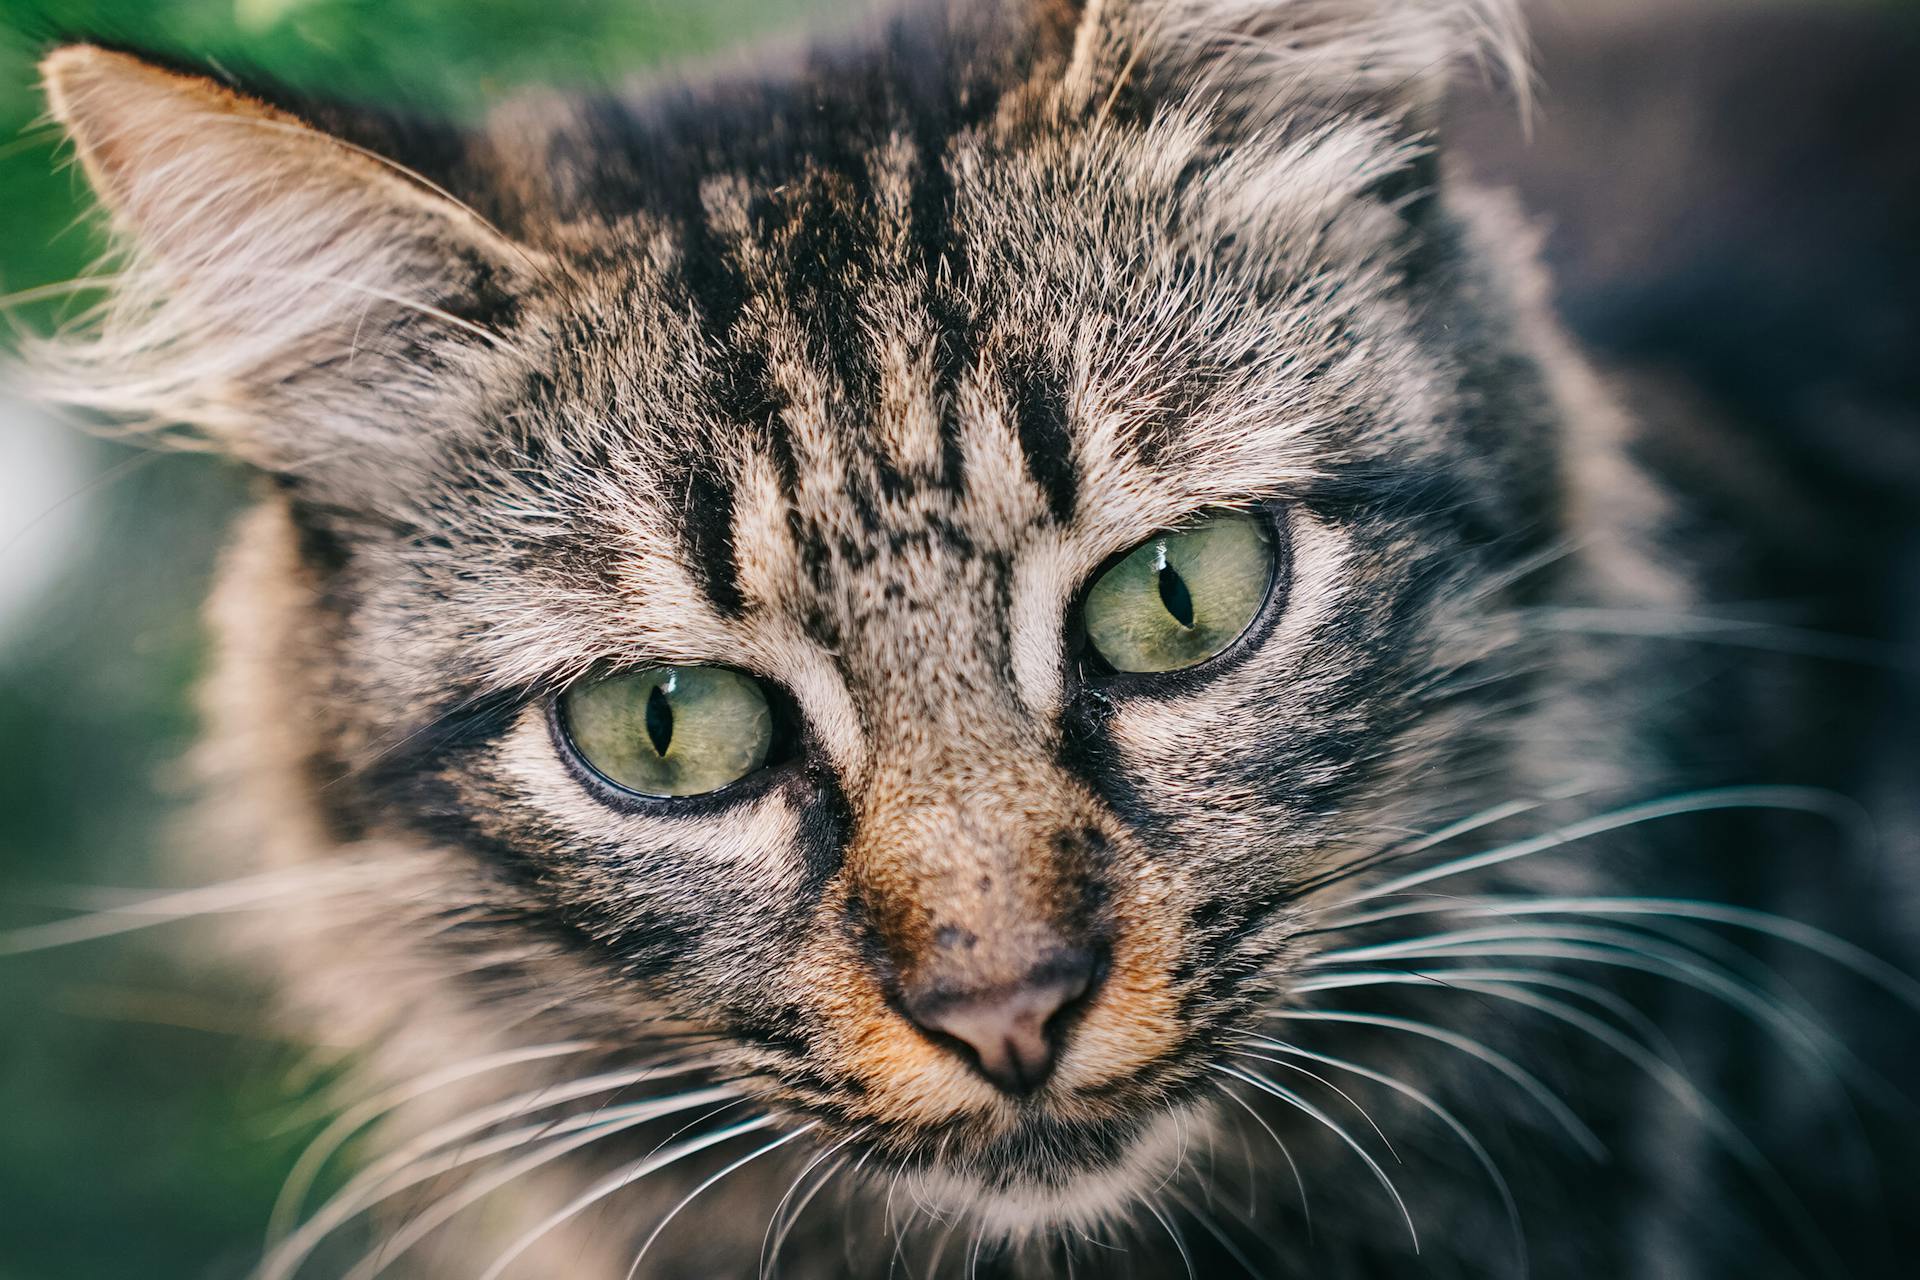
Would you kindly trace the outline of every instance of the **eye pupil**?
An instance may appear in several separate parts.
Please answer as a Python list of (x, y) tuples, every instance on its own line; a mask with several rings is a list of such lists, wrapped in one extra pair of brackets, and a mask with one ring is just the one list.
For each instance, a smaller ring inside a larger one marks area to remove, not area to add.
[(672, 741), (674, 724), (674, 716), (671, 704), (661, 685), (655, 685), (649, 694), (644, 717), (644, 725), (649, 739), (657, 754), (664, 757)]
[(1223, 652), (1248, 630), (1272, 593), (1276, 580), (1276, 548), (1268, 520), (1236, 510), (1201, 513), (1179, 528), (1150, 537), (1105, 570), (1089, 586), (1076, 619), (1091, 650), (1110, 673), (1124, 675), (1162, 673), (1194, 667)]
[(1183, 577), (1170, 566), (1162, 566), (1157, 573), (1158, 592), (1161, 601), (1171, 616), (1184, 628), (1192, 629), (1194, 621), (1194, 611), (1191, 593)]

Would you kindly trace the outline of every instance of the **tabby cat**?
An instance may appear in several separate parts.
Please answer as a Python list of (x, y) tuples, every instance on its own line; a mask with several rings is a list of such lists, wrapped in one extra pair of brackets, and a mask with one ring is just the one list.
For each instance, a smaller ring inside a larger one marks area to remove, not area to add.
[[(322, 102), (85, 43), (45, 60), (47, 96), (125, 245), (114, 292), (87, 324), (28, 353), (46, 399), (229, 454), (261, 477), (217, 588), (207, 785), (249, 954), (275, 956), (289, 1026), (359, 1051), (355, 1094), (294, 1176), (261, 1277), (1506, 1276), (1894, 1275), (1913, 1244), (1915, 1125), (1897, 1075), (1915, 1049), (1920, 990), (1896, 965), (1915, 937), (1911, 700), (1913, 520), (1878, 463), (1850, 487), (1777, 445), (1802, 410), (1721, 397), (1683, 358), (1732, 308), (1592, 368), (1560, 326), (1528, 213), (1468, 175), (1515, 181), (1569, 218), (1619, 206), (1587, 239), (1586, 299), (1658, 262), (1661, 201), (1608, 190), (1606, 163), (1679, 119), (1567, 141), (1592, 114), (1548, 104), (1536, 161), (1515, 141), (1533, 85), (1517, 7), (1502, 0), (932, 0), (741, 72), (507, 104), (474, 129)], [(1636, 83), (1703, 84), (1674, 51), (1745, 48), (1676, 38), (1613, 66)], [(1741, 609), (1839, 584), (1882, 613)], [(366, 1128), (380, 1136), (331, 1196), (307, 1196), (315, 1175)], [(1577, 57), (1627, 47), (1618, 31), (1570, 41)]]

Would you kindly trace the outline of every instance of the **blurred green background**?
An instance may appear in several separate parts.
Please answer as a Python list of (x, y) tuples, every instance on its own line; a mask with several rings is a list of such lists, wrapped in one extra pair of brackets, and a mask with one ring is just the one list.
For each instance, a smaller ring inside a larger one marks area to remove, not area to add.
[[(188, 885), (200, 878), (184, 856), (182, 757), (194, 734), (190, 691), (205, 655), (196, 613), (224, 527), (246, 486), (231, 469), (206, 457), (143, 452), (51, 423), (11, 394), (0, 375), (0, 930), (43, 921), (95, 900), (99, 888)], [(255, 1260), (272, 1201), (292, 1161), (319, 1125), (315, 1047), (261, 1040), (252, 1011), (262, 997), (244, 977), (193, 962), (196, 925), (190, 922), (107, 942), (0, 960), (0, 1279), (241, 1277)], [(51, 39), (82, 34), (257, 70), (303, 89), (465, 113), (524, 82), (593, 83), (794, 24), (813, 0), (0, 0), (0, 291), (12, 323), (44, 327), (74, 304), (19, 302), (20, 294), (82, 274), (100, 249), (80, 181), (41, 114), (33, 63)]]

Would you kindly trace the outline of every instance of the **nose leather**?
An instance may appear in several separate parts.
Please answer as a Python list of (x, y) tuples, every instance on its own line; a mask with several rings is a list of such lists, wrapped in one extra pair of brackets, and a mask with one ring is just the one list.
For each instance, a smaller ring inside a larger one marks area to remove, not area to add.
[(1095, 978), (1092, 954), (1076, 950), (1053, 958), (1013, 986), (969, 992), (934, 991), (907, 999), (907, 1013), (920, 1028), (962, 1046), (982, 1076), (1011, 1096), (1025, 1096), (1040, 1087), (1052, 1071), (1057, 1052), (1059, 1015), (1087, 995)]

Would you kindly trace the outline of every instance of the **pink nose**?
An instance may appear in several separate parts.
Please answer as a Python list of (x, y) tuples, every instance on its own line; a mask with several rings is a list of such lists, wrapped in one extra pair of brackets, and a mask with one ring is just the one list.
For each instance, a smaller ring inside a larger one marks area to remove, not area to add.
[(905, 1004), (910, 1018), (924, 1030), (957, 1043), (983, 1076), (1008, 1095), (1023, 1096), (1036, 1090), (1050, 1074), (1057, 1054), (1060, 1015), (1087, 995), (1094, 981), (1094, 960), (1090, 953), (1079, 951), (1061, 954), (1031, 972), (1025, 981), (1014, 986), (956, 993), (935, 989), (909, 998)]

